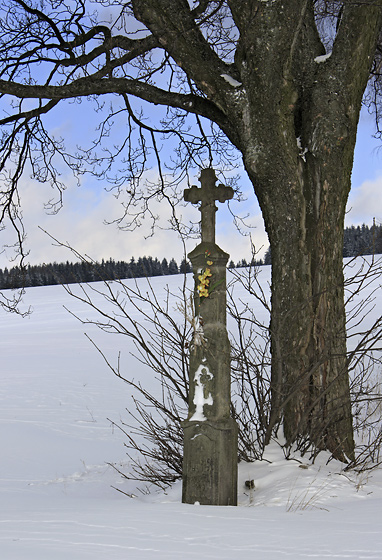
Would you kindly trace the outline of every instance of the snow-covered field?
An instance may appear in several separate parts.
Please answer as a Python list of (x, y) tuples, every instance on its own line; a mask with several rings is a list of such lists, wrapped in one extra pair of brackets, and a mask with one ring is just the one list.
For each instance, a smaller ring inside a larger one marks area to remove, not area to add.
[[(112, 375), (100, 356), (84, 335), (84, 326), (65, 310), (63, 304), (79, 314), (86, 315), (82, 306), (58, 286), (28, 289), (25, 302), (33, 307), (33, 314), (27, 319), (0, 312), (1, 346), (0, 398), (0, 558), (6, 560), (109, 560), (230, 559), (234, 558), (271, 560), (315, 558), (382, 559), (382, 469), (363, 475), (341, 472), (341, 465), (332, 461), (328, 465), (323, 453), (313, 466), (306, 459), (286, 461), (279, 447), (274, 443), (270, 445), (263, 462), (239, 466), (239, 507), (213, 507), (182, 504), (180, 483), (166, 493), (154, 491), (149, 494), (137, 492), (133, 483), (125, 481), (106, 462), (126, 464), (122, 433), (112, 429), (111, 420), (126, 419), (132, 389)], [(103, 333), (93, 334), (104, 351), (113, 356), (122, 348), (126, 366), (134, 377), (150, 384), (150, 374), (129, 355), (130, 342), (124, 338)], [(159, 294), (168, 282), (174, 291), (181, 277), (154, 278), (152, 283)], [(243, 482), (254, 478), (255, 489), (248, 492)], [(136, 498), (128, 498), (111, 487), (135, 493)], [(268, 281), (269, 269), (263, 266), (264, 285)], [(382, 308), (381, 298), (376, 307)]]

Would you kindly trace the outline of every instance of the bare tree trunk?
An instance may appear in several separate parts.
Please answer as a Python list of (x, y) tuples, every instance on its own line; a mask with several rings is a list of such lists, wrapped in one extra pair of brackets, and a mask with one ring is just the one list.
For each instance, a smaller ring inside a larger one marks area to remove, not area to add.
[[(273, 421), (283, 415), (284, 432), (288, 444), (306, 436), (316, 447), (329, 449), (337, 458), (353, 457), (354, 447), (352, 428), (349, 385), (347, 370), (345, 320), (342, 263), (342, 253), (343, 205), (333, 200), (328, 205), (328, 197), (339, 191), (324, 184), (319, 205), (318, 220), (303, 213), (301, 206), (309, 206), (304, 195), (304, 189), (296, 189), (288, 207), (280, 207), (274, 210), (273, 224), (268, 227), (272, 250), (272, 314), (271, 325), (272, 357)], [(284, 214), (284, 227), (278, 222), (277, 213), (280, 217)]]
[(352, 458), (354, 453), (349, 384), (347, 369), (345, 317), (342, 266), (343, 226), (345, 205), (342, 199), (347, 196), (351, 166), (345, 164), (345, 173), (338, 173), (338, 166), (333, 160), (332, 169), (336, 176), (331, 183), (324, 178), (317, 179), (321, 171), (326, 171), (330, 159), (318, 170), (316, 159), (310, 166), (309, 157), (299, 166), (290, 169), (284, 165), (278, 177), (272, 176), (272, 169), (268, 169), (268, 177), (279, 192), (272, 205), (265, 197), (264, 206), (264, 217), (272, 251), (272, 302), (271, 325), (272, 363), (272, 410), (270, 430), (282, 417), (286, 439), (289, 444), (301, 438), (306, 438), (318, 447), (328, 449), (339, 459)]
[(252, 19), (258, 33), (241, 35), (242, 53), (250, 53), (257, 34), (265, 35), (274, 29), (285, 50), (266, 49), (255, 59), (242, 58), (244, 80), (251, 85), (248, 105), (243, 111), (242, 130), (244, 162), (260, 204), (272, 251), (272, 303), (271, 326), (272, 363), (272, 415), (268, 438), (273, 426), (282, 419), (288, 444), (303, 438), (319, 447), (329, 449), (340, 460), (353, 459), (354, 447), (347, 361), (342, 262), (344, 216), (349, 189), (353, 155), (358, 121), (363, 93), (367, 83), (379, 25), (380, 9), (363, 6), (346, 8), (331, 54), (324, 56), (325, 51), (318, 35), (311, 3), (294, 0), (288, 3), (288, 19), (276, 9), (259, 9), (252, 15), (248, 4), (248, 14), (236, 14), (239, 26)]

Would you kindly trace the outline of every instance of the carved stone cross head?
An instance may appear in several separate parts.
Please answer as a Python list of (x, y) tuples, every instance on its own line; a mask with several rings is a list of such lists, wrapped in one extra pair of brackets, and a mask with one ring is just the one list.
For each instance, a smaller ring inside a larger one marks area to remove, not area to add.
[(215, 186), (216, 180), (215, 170), (211, 168), (201, 169), (201, 175), (200, 179), (201, 187), (193, 186), (189, 189), (185, 189), (184, 194), (184, 200), (194, 204), (201, 202), (199, 209), (201, 213), (201, 230), (202, 242), (206, 242), (215, 243), (215, 232), (216, 212), (217, 208), (215, 204), (216, 200), (222, 203), (233, 198), (234, 193), (233, 189), (222, 184)]

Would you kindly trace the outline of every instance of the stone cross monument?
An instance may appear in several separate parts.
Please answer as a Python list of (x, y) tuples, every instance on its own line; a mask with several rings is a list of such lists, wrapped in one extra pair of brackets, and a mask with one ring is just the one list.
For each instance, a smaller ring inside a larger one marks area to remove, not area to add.
[(187, 420), (183, 423), (184, 437), (183, 481), (182, 502), (187, 503), (198, 502), (203, 505), (237, 505), (237, 425), (230, 415), (230, 345), (226, 328), (226, 267), (229, 255), (221, 250), (215, 243), (215, 220), (216, 208), (215, 201), (225, 202), (233, 197), (233, 189), (222, 185), (215, 186), (216, 179), (214, 170), (210, 168), (201, 170), (201, 189), (194, 186), (184, 191), (184, 199), (195, 204), (200, 202), (202, 242), (188, 255), (193, 266), (195, 284), (194, 299), (195, 307), (194, 332), (190, 356), (189, 411)]

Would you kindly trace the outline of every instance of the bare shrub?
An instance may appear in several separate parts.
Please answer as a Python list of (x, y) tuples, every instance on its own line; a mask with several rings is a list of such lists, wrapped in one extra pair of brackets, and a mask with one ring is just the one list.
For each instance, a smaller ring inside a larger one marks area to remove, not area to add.
[(349, 467), (360, 471), (373, 468), (382, 462), (382, 321), (382, 315), (378, 314), (371, 324), (369, 319), (376, 306), (376, 294), (382, 287), (380, 283), (382, 276), (382, 258), (370, 257), (351, 259), (346, 266), (348, 272), (345, 285), (348, 295), (346, 303), (347, 308), (348, 368), (351, 381), (351, 392), (353, 412), (353, 424), (356, 437), (356, 453), (355, 460), (350, 463)]
[[(270, 364), (271, 366), (269, 328), (269, 318), (270, 310), (267, 298), (258, 280), (259, 267), (250, 267), (243, 269), (232, 270), (232, 279), (228, 287), (228, 296), (227, 307), (230, 330), (231, 352), (232, 404), (232, 414), (238, 424), (239, 434), (239, 444), (238, 455), (240, 460), (253, 461), (262, 458), (264, 448), (270, 437), (271, 395)], [(257, 302), (265, 311), (266, 318), (264, 322), (260, 321), (253, 308), (253, 300)], [(235, 295), (235, 290), (242, 288), (246, 298), (237, 299)]]
[[(149, 279), (146, 280), (145, 291), (141, 288), (142, 283), (117, 281), (75, 286), (65, 286), (66, 291), (76, 299), (90, 307), (97, 314), (91, 319), (78, 318), (84, 325), (93, 325), (105, 332), (125, 335), (134, 340), (135, 351), (133, 357), (147, 367), (158, 382), (155, 390), (151, 382), (148, 390), (142, 383), (131, 378), (121, 364), (121, 354), (114, 365), (93, 339), (88, 337), (100, 353), (111, 371), (134, 390), (134, 411), (127, 410), (130, 421), (112, 422), (126, 437), (125, 444), (131, 467), (131, 473), (121, 473), (127, 479), (154, 484), (162, 488), (170, 485), (182, 476), (182, 454), (183, 433), (181, 423), (187, 414), (188, 404), (189, 346), (192, 333), (192, 326), (186, 314), (180, 310), (187, 308), (187, 298), (186, 277), (182, 288), (178, 293), (171, 293), (167, 286), (164, 300), (159, 299)], [(96, 304), (101, 299), (102, 305)]]
[[(134, 341), (135, 349), (133, 356), (155, 375), (158, 382), (156, 390), (149, 389), (126, 374), (119, 355), (115, 365), (95, 342), (91, 340), (113, 373), (134, 389), (134, 410), (127, 411), (130, 421), (113, 422), (126, 436), (125, 444), (131, 467), (130, 472), (126, 473), (115, 467), (127, 479), (154, 484), (163, 489), (182, 477), (182, 420), (186, 419), (188, 404), (189, 357), (193, 334), (197, 327), (193, 313), (192, 293), (185, 274), (181, 288), (174, 294), (166, 286), (164, 297), (160, 297), (148, 278), (145, 283), (116, 281), (65, 287), (68, 293), (97, 313), (90, 320), (77, 317), (84, 324), (91, 324), (106, 332), (126, 335)], [(231, 411), (239, 427), (238, 459), (246, 461), (260, 460), (270, 438), (276, 436), (282, 419), (272, 419), (270, 366), (269, 303), (258, 279), (259, 268), (250, 267), (234, 271), (228, 287), (228, 321), (231, 343), (232, 401)], [(382, 270), (381, 261), (353, 260), (346, 267), (354, 273), (349, 274), (346, 282), (348, 314), (348, 329), (349, 347), (347, 364), (351, 379), (351, 392), (357, 445), (355, 459), (348, 462), (347, 469), (369, 470), (381, 461), (382, 436), (381, 432), (382, 402), (380, 382), (382, 318), (378, 317), (370, 326), (370, 314), (375, 304), (375, 293)], [(284, 449), (286, 456), (297, 449), (303, 454), (308, 452), (313, 460), (321, 448), (306, 437), (296, 437), (294, 445)], [(259, 319), (253, 308), (254, 300), (264, 311), (263, 320)], [(330, 430), (327, 420), (322, 426), (322, 430)]]

